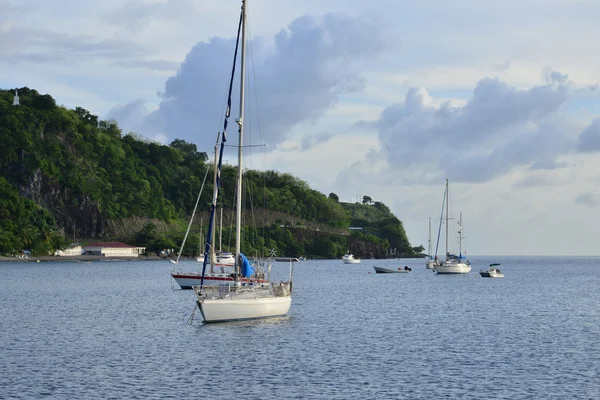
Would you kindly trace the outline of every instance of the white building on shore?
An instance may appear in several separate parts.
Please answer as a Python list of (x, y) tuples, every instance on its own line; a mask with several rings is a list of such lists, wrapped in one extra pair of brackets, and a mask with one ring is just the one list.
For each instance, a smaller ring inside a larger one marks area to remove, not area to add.
[(145, 254), (145, 247), (134, 247), (121, 242), (93, 242), (82, 246), (82, 255), (92, 255), (110, 257), (137, 257), (141, 254)]
[(83, 253), (82, 246), (78, 243), (71, 243), (66, 249), (62, 250), (56, 250), (54, 253), (55, 256), (79, 256)]

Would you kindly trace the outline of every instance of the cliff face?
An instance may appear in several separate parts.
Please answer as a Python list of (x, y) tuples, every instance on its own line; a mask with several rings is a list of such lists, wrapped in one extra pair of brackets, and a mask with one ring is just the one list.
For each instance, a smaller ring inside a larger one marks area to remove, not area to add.
[(35, 170), (28, 181), (18, 186), (19, 194), (23, 197), (32, 201), (46, 209), (53, 215), (56, 221), (56, 228), (64, 235), (70, 237), (103, 237), (106, 233), (104, 229), (106, 224), (106, 220), (100, 212), (97, 203), (85, 194), (80, 194), (76, 196), (71, 195), (69, 188), (63, 187), (58, 182), (48, 182), (40, 170)]
[(87, 193), (76, 193), (69, 187), (61, 185), (59, 181), (49, 179), (40, 169), (35, 169), (28, 177), (26, 173), (22, 180), (26, 181), (18, 186), (20, 195), (38, 204), (49, 211), (56, 220), (56, 228), (66, 237), (96, 237), (100, 238), (105, 236), (106, 217), (100, 211), (97, 201), (93, 200)]

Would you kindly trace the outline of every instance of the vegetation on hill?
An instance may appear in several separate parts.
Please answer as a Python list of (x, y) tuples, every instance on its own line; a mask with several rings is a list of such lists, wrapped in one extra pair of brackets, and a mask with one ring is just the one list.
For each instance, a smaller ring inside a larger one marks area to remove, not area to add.
[[(123, 135), (116, 122), (102, 120), (81, 107), (71, 110), (57, 105), (52, 97), (27, 88), (19, 88), (20, 106), (12, 106), (14, 91), (0, 90), (0, 225), (0, 254), (14, 254), (25, 248), (41, 255), (66, 246), (72, 239), (119, 240), (145, 247), (152, 252), (179, 247), (207, 169), (210, 182), (212, 165), (208, 161), (207, 153), (198, 150), (196, 145), (179, 139), (165, 145), (145, 140), (133, 133)], [(349, 250), (359, 257), (385, 257), (392, 248), (401, 256), (412, 256), (422, 252), (422, 247), (411, 248), (402, 224), (385, 205), (365, 197), (362, 204), (341, 203), (335, 194), (325, 195), (310, 188), (307, 183), (289, 174), (274, 172), (249, 170), (245, 175), (247, 190), (242, 201), (253, 211), (245, 213), (244, 248), (248, 254), (264, 254), (274, 248), (279, 255), (337, 258)], [(234, 200), (236, 170), (230, 166), (222, 166), (223, 181), (219, 201), (225, 216), (223, 238), (232, 237), (231, 212)], [(208, 216), (202, 208), (183, 254), (191, 256), (198, 253), (200, 218), (207, 226)], [(212, 183), (207, 181), (199, 205), (209, 204), (212, 196)], [(224, 250), (231, 250), (231, 242), (223, 240)], [(351, 226), (364, 229), (350, 231)]]

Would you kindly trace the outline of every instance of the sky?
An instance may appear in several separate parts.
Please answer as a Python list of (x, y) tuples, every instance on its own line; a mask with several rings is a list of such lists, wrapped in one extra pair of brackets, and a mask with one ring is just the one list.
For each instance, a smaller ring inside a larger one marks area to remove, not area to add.
[[(427, 0), (308, 0), (302, 1), (250, 0), (248, 29), (245, 144), (263, 150), (263, 154), (249, 146), (246, 167), (291, 173), (326, 195), (336, 193), (342, 201), (355, 201), (365, 196), (384, 203), (402, 220), (412, 245), (428, 246), (429, 217), (436, 237), (446, 177), (450, 187), (450, 232), (455, 232), (462, 211), (463, 250), (472, 255), (600, 255), (596, 242), (600, 210), (600, 54), (598, 49), (600, 2), (593, 0), (457, 0), (450, 2)], [(116, 119), (124, 133), (135, 132), (145, 138), (167, 144), (176, 138), (195, 143), (201, 151), (211, 152), (222, 125), (241, 0), (105, 0), (101, 3), (70, 0), (0, 0), (0, 88), (29, 87), (52, 95), (61, 106), (85, 108), (105, 119)], [(230, 123), (228, 142), (236, 144), (235, 130)], [(456, 235), (452, 235), (450, 251), (457, 251)], [(235, 100), (231, 115), (236, 116), (238, 108)]]

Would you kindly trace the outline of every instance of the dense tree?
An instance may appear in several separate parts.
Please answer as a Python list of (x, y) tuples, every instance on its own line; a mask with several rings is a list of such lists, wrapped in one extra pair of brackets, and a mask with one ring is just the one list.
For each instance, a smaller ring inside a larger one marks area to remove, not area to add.
[(0, 254), (14, 254), (24, 249), (36, 252), (49, 252), (66, 246), (66, 241), (56, 230), (56, 223), (53, 216), (45, 209), (34, 202), (19, 195), (16, 189), (8, 183), (6, 179), (0, 176)]
[[(208, 176), (200, 202), (200, 210), (205, 214), (211, 201), (213, 167), (208, 161), (207, 153), (198, 150), (196, 145), (180, 139), (173, 140), (168, 146), (147, 140), (134, 133), (124, 135), (115, 121), (105, 121), (80, 106), (72, 110), (57, 106), (52, 96), (27, 88), (19, 88), (20, 106), (12, 106), (13, 91), (0, 90), (0, 225), (0, 253), (9, 254), (27, 248), (44, 255), (67, 244), (66, 237), (120, 239), (157, 251), (163, 248), (176, 248), (180, 242), (204, 179)], [(290, 174), (273, 171), (246, 171), (243, 198), (244, 207), (258, 211), (248, 214), (243, 235), (246, 252), (263, 255), (273, 248), (281, 255), (327, 257), (341, 257), (351, 244), (356, 247), (357, 256), (384, 255), (390, 246), (400, 249), (408, 256), (414, 254), (401, 222), (392, 215), (388, 207), (364, 195), (362, 204), (340, 203), (336, 193), (326, 195), (310, 188), (308, 184)], [(219, 193), (219, 204), (229, 215), (234, 206), (237, 170), (224, 164), (221, 174), (223, 184)], [(198, 234), (190, 235), (183, 255), (198, 254)], [(366, 227), (368, 234), (347, 235), (350, 225)], [(119, 221), (145, 220), (144, 225), (127, 227)], [(224, 238), (233, 236), (232, 228), (225, 227)], [(111, 227), (118, 225), (123, 227), (118, 231)]]
[(425, 248), (421, 245), (413, 247), (412, 246), (412, 251), (416, 254), (420, 254), (424, 252)]

